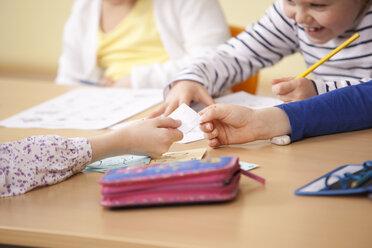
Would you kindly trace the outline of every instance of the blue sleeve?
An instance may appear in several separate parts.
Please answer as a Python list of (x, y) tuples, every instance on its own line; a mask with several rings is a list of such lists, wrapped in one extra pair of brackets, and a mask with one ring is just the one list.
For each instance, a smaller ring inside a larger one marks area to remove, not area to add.
[(291, 128), (291, 141), (296, 141), (306, 137), (358, 130), (372, 127), (372, 81), (369, 82), (343, 88), (301, 101), (275, 106), (285, 111), (289, 119)]

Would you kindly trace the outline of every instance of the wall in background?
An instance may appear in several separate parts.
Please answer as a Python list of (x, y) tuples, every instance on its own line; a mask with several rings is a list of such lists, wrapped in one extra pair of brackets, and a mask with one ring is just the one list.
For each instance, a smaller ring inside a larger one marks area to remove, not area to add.
[(57, 61), (61, 51), (61, 43), (63, 26), (69, 14), (73, 0), (61, 0), (56, 1), (44, 0), (0, 0), (0, 73), (5, 74), (13, 74), (23, 76), (36, 76), (50, 78), (54, 78), (57, 66)]
[[(58, 58), (61, 52), (62, 41), (62, 32), (63, 26), (69, 15), (73, 0), (61, 0), (57, 1), (43, 0), (0, 0), (0, 74), (22, 77), (30, 77), (51, 80), (55, 77), (58, 63)], [(250, 0), (219, 0), (225, 14), (228, 23), (238, 25), (244, 26), (257, 20), (263, 15), (265, 10), (275, 0), (262, 0), (258, 1)], [(278, 65), (272, 68), (264, 69), (260, 74), (260, 88), (270, 87), (268, 81), (272, 78), (288, 76), (295, 76), (304, 70), (305, 67), (300, 55), (294, 55), (285, 59)]]

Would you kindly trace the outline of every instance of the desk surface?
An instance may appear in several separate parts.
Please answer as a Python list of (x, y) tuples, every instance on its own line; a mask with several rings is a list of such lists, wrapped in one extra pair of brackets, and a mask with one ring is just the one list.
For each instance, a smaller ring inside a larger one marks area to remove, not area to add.
[[(217, 149), (208, 149), (207, 156), (217, 156), (238, 155), (242, 161), (247, 161), (261, 165), (255, 173), (267, 179), (265, 187), (243, 176), (240, 183), (240, 191), (236, 200), (228, 203), (170, 207), (163, 207), (111, 210), (103, 208), (98, 204), (101, 197), (97, 180), (103, 175), (97, 172), (81, 173), (59, 184), (34, 190), (23, 195), (0, 199), (0, 243), (45, 247), (180, 247), (184, 248), (211, 247), (348, 247), (371, 247), (372, 241), (370, 234), (372, 227), (372, 202), (364, 196), (342, 197), (304, 197), (294, 195), (294, 190), (325, 173), (341, 165), (349, 163), (359, 163), (372, 158), (372, 129), (361, 131), (311, 138), (285, 146), (275, 146), (266, 141), (262, 141), (236, 146)], [(49, 83), (15, 81), (3, 79), (0, 82), (0, 120), (20, 111), (54, 97), (69, 89)], [(37, 134), (58, 134), (68, 136), (90, 136), (104, 131), (26, 129), (0, 128), (0, 142), (18, 139)], [(176, 144), (171, 147), (171, 151), (205, 147), (205, 140), (189, 144)]]

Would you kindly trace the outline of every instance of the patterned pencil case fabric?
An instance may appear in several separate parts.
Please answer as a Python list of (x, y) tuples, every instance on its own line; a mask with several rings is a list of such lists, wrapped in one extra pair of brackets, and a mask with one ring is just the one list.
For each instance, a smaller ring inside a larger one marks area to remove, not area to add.
[(154, 164), (131, 168), (115, 169), (107, 172), (99, 182), (102, 186), (102, 193), (103, 197), (100, 202), (101, 206), (110, 207), (135, 206), (154, 205), (163, 205), (187, 203), (228, 201), (234, 198), (237, 194), (240, 175), (240, 167), (238, 157), (217, 157), (200, 160), (191, 160), (182, 162), (178, 162)]

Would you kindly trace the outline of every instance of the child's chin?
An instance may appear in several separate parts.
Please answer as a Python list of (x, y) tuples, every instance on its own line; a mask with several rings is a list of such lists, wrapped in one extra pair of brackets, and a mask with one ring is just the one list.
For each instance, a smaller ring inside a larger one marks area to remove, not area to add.
[(327, 37), (321, 38), (315, 37), (308, 35), (307, 36), (312, 43), (317, 44), (322, 44), (326, 43), (332, 39), (333, 39), (333, 37), (329, 37), (325, 38)]
[(317, 31), (313, 31), (313, 32), (306, 30), (306, 34), (309, 39), (312, 43), (319, 44), (323, 44), (329, 41), (335, 37), (330, 33), (328, 29), (322, 28), (321, 30)]

